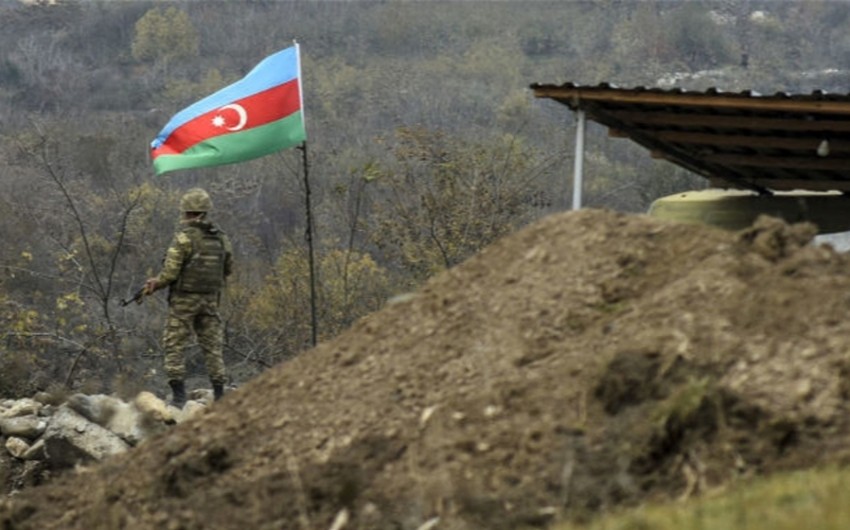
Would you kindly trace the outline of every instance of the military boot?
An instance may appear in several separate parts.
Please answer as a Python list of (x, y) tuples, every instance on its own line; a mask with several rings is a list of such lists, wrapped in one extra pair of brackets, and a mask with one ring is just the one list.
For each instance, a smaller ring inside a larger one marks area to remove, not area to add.
[(186, 393), (184, 381), (180, 380), (170, 380), (169, 385), (172, 391), (172, 399), (171, 404), (176, 407), (182, 409), (186, 402)]
[(219, 381), (212, 381), (214, 400), (217, 401), (223, 396), (224, 390), (224, 383)]

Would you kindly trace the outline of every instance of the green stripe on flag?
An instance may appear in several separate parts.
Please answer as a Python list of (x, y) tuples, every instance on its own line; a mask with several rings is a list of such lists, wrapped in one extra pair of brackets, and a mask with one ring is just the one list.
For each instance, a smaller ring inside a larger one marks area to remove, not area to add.
[(245, 161), (264, 156), (280, 150), (296, 146), (306, 140), (306, 134), (300, 110), (282, 119), (261, 126), (208, 139), (179, 154), (158, 156), (153, 162), (154, 170), (157, 175), (176, 170), (222, 165)]

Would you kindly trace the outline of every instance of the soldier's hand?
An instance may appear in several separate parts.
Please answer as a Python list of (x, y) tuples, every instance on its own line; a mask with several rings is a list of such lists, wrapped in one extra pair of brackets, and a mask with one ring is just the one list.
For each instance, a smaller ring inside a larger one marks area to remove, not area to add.
[(156, 278), (151, 278), (146, 280), (144, 288), (145, 295), (151, 295), (156, 291), (158, 287), (158, 283)]

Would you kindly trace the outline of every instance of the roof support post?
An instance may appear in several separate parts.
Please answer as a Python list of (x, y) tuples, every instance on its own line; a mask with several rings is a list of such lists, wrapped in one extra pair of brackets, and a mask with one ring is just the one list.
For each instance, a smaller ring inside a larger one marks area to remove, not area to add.
[(581, 208), (582, 194), (584, 149), (585, 131), (585, 112), (579, 108), (576, 113), (577, 121), (576, 125), (575, 148), (574, 162), (573, 183), (573, 198), (572, 209), (577, 210)]

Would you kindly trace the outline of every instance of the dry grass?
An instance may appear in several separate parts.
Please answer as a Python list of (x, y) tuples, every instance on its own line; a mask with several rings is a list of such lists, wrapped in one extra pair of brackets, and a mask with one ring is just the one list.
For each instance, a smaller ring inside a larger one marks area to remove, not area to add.
[(850, 477), (850, 469), (828, 469), (797, 472), (738, 484), (722, 493), (685, 502), (646, 506), (601, 518), (587, 525), (559, 525), (555, 530), (797, 530), (806, 529), (829, 530), (845, 530), (850, 520), (850, 503), (846, 503)]

